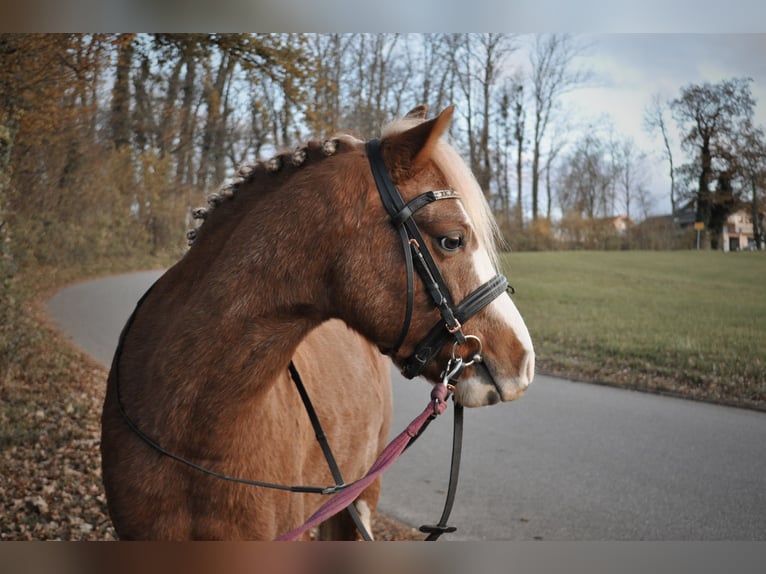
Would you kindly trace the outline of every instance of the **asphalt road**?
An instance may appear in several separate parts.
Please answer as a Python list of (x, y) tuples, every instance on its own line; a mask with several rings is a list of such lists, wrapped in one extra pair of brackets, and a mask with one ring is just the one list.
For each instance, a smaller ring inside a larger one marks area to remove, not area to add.
[[(463, 459), (459, 488), (451, 522), (460, 528), (449, 540), (766, 540), (766, 414), (562, 380), (538, 375), (523, 398), (516, 402), (466, 411)], [(121, 329), (137, 300), (159, 271), (112, 277), (74, 285), (55, 294), (48, 303), (49, 316), (82, 348), (103, 363), (109, 365)], [(447, 482), (451, 439), (451, 409), (447, 410), (385, 475), (380, 510), (412, 525), (438, 521)], [(424, 381), (409, 381), (394, 375), (394, 434), (398, 432), (425, 407), (430, 390)]]

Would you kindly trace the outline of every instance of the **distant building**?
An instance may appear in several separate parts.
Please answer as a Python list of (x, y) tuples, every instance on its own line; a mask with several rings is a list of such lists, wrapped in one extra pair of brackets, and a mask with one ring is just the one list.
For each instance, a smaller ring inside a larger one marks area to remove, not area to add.
[(616, 249), (625, 248), (628, 231), (633, 227), (633, 222), (625, 215), (621, 215), (598, 218), (588, 218), (573, 210), (564, 215), (559, 223), (555, 232), (555, 238), (563, 244), (572, 248), (601, 249)]
[[(724, 252), (756, 249), (756, 243), (754, 233), (754, 229), (750, 207), (740, 209), (730, 214), (722, 230), (722, 247)], [(673, 215), (673, 222), (676, 228), (680, 232), (693, 229), (696, 219), (696, 211), (694, 199), (675, 211)], [(765, 213), (760, 213), (760, 228), (763, 229)]]
[[(729, 215), (722, 231), (723, 252), (745, 250), (756, 250), (756, 245), (752, 215), (750, 209), (741, 209)], [(761, 228), (763, 230), (764, 214), (759, 214), (761, 218)]]
[(691, 200), (681, 207), (677, 209), (673, 214), (672, 220), (677, 229), (682, 230), (693, 228), (696, 218), (696, 204), (695, 200)]
[(628, 230), (633, 224), (630, 218), (626, 215), (619, 215), (612, 217), (602, 219), (604, 225), (608, 228), (613, 228), (618, 235), (625, 235)]

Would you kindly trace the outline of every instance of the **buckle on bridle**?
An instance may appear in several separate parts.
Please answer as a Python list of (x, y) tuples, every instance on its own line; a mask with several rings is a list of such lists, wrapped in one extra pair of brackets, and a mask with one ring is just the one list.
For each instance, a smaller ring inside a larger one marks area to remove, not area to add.
[(462, 328), (462, 324), (456, 319), (454, 319), (454, 326), (450, 328), (449, 324), (445, 324), (447, 329), (450, 334), (454, 334), (461, 330)]

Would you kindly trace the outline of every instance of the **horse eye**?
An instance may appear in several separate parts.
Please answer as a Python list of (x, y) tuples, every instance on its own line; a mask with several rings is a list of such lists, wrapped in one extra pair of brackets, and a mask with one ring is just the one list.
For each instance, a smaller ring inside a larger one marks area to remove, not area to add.
[(440, 247), (444, 250), (448, 252), (453, 252), (458, 250), (463, 247), (464, 243), (462, 235), (459, 235), (455, 237), (447, 236), (443, 236), (438, 239), (438, 243)]

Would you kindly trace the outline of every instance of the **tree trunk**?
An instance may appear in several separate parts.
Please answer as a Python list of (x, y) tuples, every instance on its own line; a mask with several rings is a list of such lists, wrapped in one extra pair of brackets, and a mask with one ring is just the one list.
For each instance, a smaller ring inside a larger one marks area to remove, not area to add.
[(517, 137), (517, 151), (516, 172), (517, 180), (516, 217), (517, 225), (518, 223), (520, 230), (523, 226), (523, 213), (522, 190), (522, 165), (523, 143), (523, 137)]
[(489, 143), (490, 105), (490, 96), (492, 87), (494, 80), (494, 66), (491, 49), (488, 49), (487, 57), (484, 63), (484, 73), (482, 85), (482, 121), (479, 144), (480, 162), (480, 169), (477, 175), (477, 179), (489, 202), (491, 194), (490, 183), (492, 170), (491, 167)]
[(751, 201), (751, 215), (753, 227), (753, 234), (757, 249), (761, 250), (763, 246), (763, 231), (762, 222), (759, 211), (757, 192), (758, 188), (755, 181), (751, 181), (751, 188), (752, 192)]
[(131, 100), (130, 85), (130, 75), (134, 48), (133, 44), (136, 34), (129, 33), (119, 35), (117, 40), (118, 48), (117, 62), (115, 70), (115, 78), (112, 95), (110, 125), (111, 131), (111, 136), (114, 147), (118, 149), (129, 144), (131, 131), (130, 120), (130, 104)]
[(197, 64), (194, 55), (194, 49), (190, 46), (185, 46), (182, 56), (185, 68), (185, 75), (182, 91), (183, 95), (181, 104), (179, 132), (177, 151), (177, 182), (181, 185), (192, 185), (194, 172), (193, 165), (195, 114), (194, 108)]
[[(178, 118), (177, 104), (178, 106), (178, 96), (180, 88), (180, 75), (185, 63), (185, 58), (179, 58), (174, 65), (167, 81), (167, 85), (164, 97), (162, 116), (159, 120), (158, 137), (157, 145), (159, 150), (160, 157), (164, 157), (172, 147), (173, 140), (179, 131), (183, 131), (184, 127), (183, 122), (180, 126), (175, 124)], [(181, 108), (185, 114), (187, 104), (186, 99), (188, 95), (184, 91), (184, 101)]]
[(709, 184), (712, 174), (712, 159), (709, 142), (709, 138), (704, 138), (700, 150), (701, 168), (698, 180), (698, 186), (696, 212), (696, 221), (704, 224), (705, 231), (703, 233), (704, 240), (706, 247), (709, 243), (711, 238), (709, 233), (712, 213), (712, 194), (709, 188)]
[(538, 217), (539, 205), (538, 197), (539, 183), (540, 144), (536, 136), (533, 148), (532, 171), (532, 217), (533, 221), (536, 221)]
[[(671, 183), (670, 190), (671, 214), (674, 215), (676, 211), (675, 188), (675, 173), (673, 161), (673, 157), (666, 131), (663, 122), (662, 129), (662, 135), (668, 159), (669, 167), (669, 174)], [(671, 220), (675, 221), (674, 216)]]

